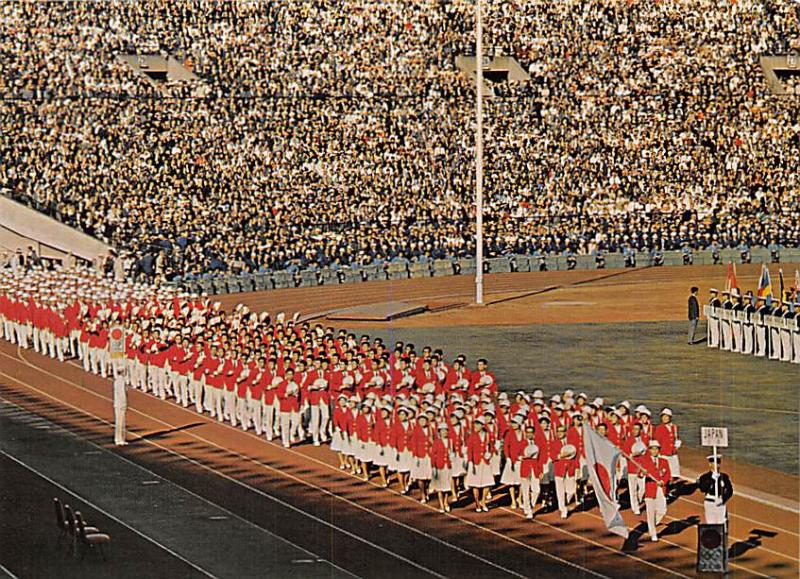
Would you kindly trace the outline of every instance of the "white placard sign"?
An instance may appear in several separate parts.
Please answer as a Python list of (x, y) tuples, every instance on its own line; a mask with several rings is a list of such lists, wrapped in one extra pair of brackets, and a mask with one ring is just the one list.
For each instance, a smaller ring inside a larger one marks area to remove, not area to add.
[(728, 429), (724, 427), (701, 427), (701, 446), (728, 447)]

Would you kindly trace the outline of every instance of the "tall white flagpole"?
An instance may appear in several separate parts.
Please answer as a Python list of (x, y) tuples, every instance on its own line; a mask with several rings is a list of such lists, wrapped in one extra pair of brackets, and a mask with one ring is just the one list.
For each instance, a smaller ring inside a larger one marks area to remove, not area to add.
[(483, 137), (482, 133), (483, 117), (483, 75), (482, 62), (483, 58), (482, 41), (482, 29), (481, 0), (476, 0), (476, 124), (475, 147), (475, 185), (476, 207), (476, 304), (483, 304)]

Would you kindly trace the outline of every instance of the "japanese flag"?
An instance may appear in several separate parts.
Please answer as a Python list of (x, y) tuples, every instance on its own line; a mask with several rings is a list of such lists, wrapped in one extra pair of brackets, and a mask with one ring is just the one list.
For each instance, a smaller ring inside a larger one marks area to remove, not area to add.
[(619, 512), (619, 506), (616, 501), (616, 481), (615, 474), (621, 451), (606, 438), (587, 426), (585, 430), (585, 450), (590, 479), (594, 488), (600, 510), (604, 521), (609, 531), (627, 539), (628, 535), (628, 529)]

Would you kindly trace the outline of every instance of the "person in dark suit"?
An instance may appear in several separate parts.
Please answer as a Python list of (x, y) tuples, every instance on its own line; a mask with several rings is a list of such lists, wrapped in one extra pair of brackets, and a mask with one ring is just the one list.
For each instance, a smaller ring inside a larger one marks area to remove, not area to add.
[(689, 321), (688, 342), (689, 346), (695, 344), (695, 337), (700, 315), (699, 303), (697, 297), (698, 287), (693, 287), (690, 289), (691, 294), (688, 300), (688, 317)]
[(728, 475), (720, 471), (721, 455), (708, 455), (709, 471), (700, 476), (697, 482), (697, 488), (705, 494), (704, 507), (705, 520), (707, 524), (725, 524), (727, 520), (727, 503), (733, 495), (733, 487)]

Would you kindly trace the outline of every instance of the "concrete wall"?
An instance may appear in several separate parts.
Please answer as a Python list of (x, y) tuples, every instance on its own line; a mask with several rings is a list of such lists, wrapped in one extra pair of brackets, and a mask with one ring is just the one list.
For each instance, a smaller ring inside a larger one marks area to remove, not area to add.
[(0, 247), (13, 250), (34, 245), (42, 256), (61, 258), (70, 251), (76, 256), (88, 260), (94, 260), (98, 255), (109, 252), (110, 246), (98, 240), (0, 194)]

